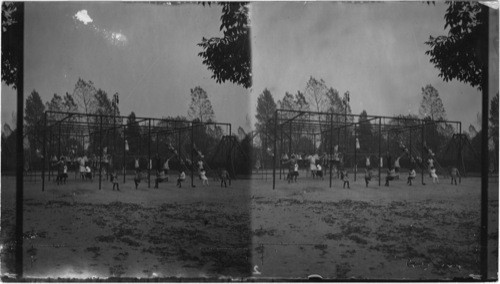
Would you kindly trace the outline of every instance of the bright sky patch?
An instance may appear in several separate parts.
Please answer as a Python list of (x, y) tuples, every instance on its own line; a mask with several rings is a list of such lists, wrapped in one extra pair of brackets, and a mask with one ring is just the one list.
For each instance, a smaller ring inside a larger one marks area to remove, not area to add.
[[(109, 42), (114, 45), (118, 46), (122, 46), (126, 45), (127, 41), (127, 37), (123, 34), (119, 32), (113, 32), (109, 31), (104, 28), (101, 28), (96, 25), (93, 20), (88, 14), (88, 10), (79, 10), (74, 16), (75, 20), (80, 22), (89, 27), (97, 33), (103, 37)], [(93, 23), (89, 25), (89, 23)]]
[(118, 45), (125, 45), (127, 41), (127, 37), (121, 33), (119, 33), (111, 32), (109, 36), (107, 37), (109, 41), (113, 44)]
[(93, 22), (93, 20), (88, 14), (87, 10), (82, 10), (80, 11), (79, 11), (75, 14), (74, 18), (80, 21), (84, 24), (87, 25), (89, 23)]

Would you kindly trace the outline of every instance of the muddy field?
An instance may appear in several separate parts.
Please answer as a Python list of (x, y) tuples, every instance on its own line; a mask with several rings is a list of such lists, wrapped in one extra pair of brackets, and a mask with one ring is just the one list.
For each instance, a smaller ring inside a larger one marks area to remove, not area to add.
[[(142, 277), (230, 277), (238, 279), (252, 277), (264, 279), (275, 278), (305, 278), (312, 273), (334, 279), (445, 279), (464, 278), (479, 275), (480, 182), (478, 178), (463, 179), (459, 186), (452, 186), (447, 183), (407, 186), (404, 181), (394, 181), (389, 188), (372, 184), (367, 189), (360, 180), (351, 182), (351, 189), (342, 189), (340, 180), (334, 180), (334, 187), (329, 189), (327, 180), (322, 181), (300, 178), (297, 183), (291, 184), (278, 180), (276, 189), (272, 191), (272, 182), (263, 180), (238, 180), (226, 189), (213, 182), (206, 188), (198, 180), (194, 189), (187, 184), (180, 189), (172, 182), (160, 185), (160, 189), (147, 188), (145, 183), (135, 190), (130, 179), (120, 186), (121, 192), (113, 191), (111, 183), (104, 181), (102, 190), (98, 190), (97, 183), (69, 180), (66, 185), (58, 186), (51, 182), (43, 193), (39, 182), (25, 182), (24, 223), (24, 269), (26, 277)], [(15, 185), (13, 177), (2, 177), (2, 275), (13, 272), (12, 240), (15, 211)], [(489, 256), (491, 267), (489, 277), (497, 278), (498, 244), (498, 183), (490, 183), (490, 211)]]

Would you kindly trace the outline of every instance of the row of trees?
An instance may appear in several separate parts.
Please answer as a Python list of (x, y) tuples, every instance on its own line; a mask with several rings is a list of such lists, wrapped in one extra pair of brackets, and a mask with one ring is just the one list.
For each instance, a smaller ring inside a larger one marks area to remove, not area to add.
[[(34, 89), (26, 99), (24, 115), (24, 135), (25, 139), (24, 146), (26, 150), (26, 160), (33, 165), (33, 161), (37, 160), (36, 156), (40, 154), (42, 146), (44, 115), (45, 111), (74, 112), (97, 115), (108, 115), (120, 116), (119, 99), (118, 92), (110, 96), (106, 91), (96, 88), (93, 82), (79, 78), (72, 93), (67, 92), (63, 95), (53, 94), (50, 100), (44, 103), (39, 93)], [(164, 119), (191, 120), (202, 122), (215, 121), (215, 115), (211, 103), (205, 90), (198, 86), (190, 90), (190, 104), (186, 116), (165, 116)], [(12, 168), (15, 163), (15, 141), (13, 134), (17, 133), (15, 132), (3, 133), (2, 140), (3, 149), (13, 149), (13, 151), (2, 151), (4, 169)], [(142, 136), (139, 125), (135, 121), (135, 115), (133, 111), (128, 117), (127, 129), (125, 134), (129, 137), (138, 137)], [(84, 120), (88, 125), (86, 131), (90, 138), (86, 148), (95, 146), (97, 137), (91, 137), (91, 133), (96, 131), (97, 117), (88, 116)], [(81, 142), (69, 137), (61, 137), (64, 149), (71, 146), (79, 151), (83, 150), (84, 146)], [(119, 125), (124, 122), (119, 118), (105, 118), (103, 120), (104, 125)], [(113, 127), (113, 129), (107, 132), (107, 137), (124, 137), (119, 128)], [(63, 119), (64, 115), (52, 114), (48, 118), (52, 120)], [(123, 139), (114, 139), (113, 144), (123, 143)], [(65, 119), (70, 122), (78, 120), (78, 118), (72, 117)], [(220, 128), (210, 133), (216, 136), (215, 131), (220, 135)], [(137, 139), (130, 143), (139, 143)], [(6, 128), (12, 128), (6, 124)]]
[[(28, 138), (29, 148), (36, 149), (41, 149), (41, 132), (43, 129), (44, 115), (44, 111), (72, 112), (80, 112), (86, 114), (91, 114), (120, 115), (119, 104), (119, 94), (115, 93), (110, 99), (107, 92), (101, 89), (97, 89), (92, 81), (86, 81), (79, 78), (72, 93), (67, 93), (62, 96), (54, 93), (50, 100), (44, 104), (39, 93), (34, 89), (26, 99), (25, 113), (24, 117), (26, 138)], [(61, 119), (65, 115), (54, 115), (48, 119)], [(90, 123), (90, 118), (87, 118), (87, 122)]]
[[(311, 77), (306, 84), (304, 92), (298, 91), (294, 94), (286, 92), (283, 98), (276, 102), (270, 91), (266, 89), (258, 96), (255, 127), (257, 132), (261, 134), (257, 147), (262, 148), (255, 153), (263, 153), (261, 159), (272, 158), (269, 149), (273, 147), (274, 119), (275, 109), (324, 112), (342, 114), (351, 114), (351, 109), (348, 98), (349, 92), (345, 92), (342, 99), (337, 90), (326, 85), (324, 81)], [(292, 135), (292, 148), (297, 152), (308, 152), (314, 148), (320, 151), (329, 152), (323, 145), (329, 145), (330, 138), (334, 140), (333, 144), (340, 144), (342, 151), (342, 144), (346, 140), (353, 145), (357, 137), (361, 147), (360, 151), (364, 153), (378, 153), (378, 145), (379, 135), (372, 122), (368, 121), (368, 114), (364, 109), (360, 115), (358, 128), (355, 135), (352, 126), (343, 132), (341, 141), (335, 141), (336, 137), (331, 137), (327, 134), (318, 140), (318, 144), (314, 145), (311, 137), (306, 135), (306, 128), (304, 126), (301, 133), (300, 125), (295, 127), (294, 132), (299, 133)], [(419, 109), (419, 115), (400, 115), (395, 117), (402, 118), (424, 119), (433, 122), (447, 120), (445, 108), (437, 90), (431, 84), (421, 88), (421, 101)], [(454, 133), (459, 132), (450, 123), (434, 123), (426, 127), (424, 143), (436, 153), (447, 153), (449, 160), (456, 160), (456, 154), (452, 157), (448, 150), (448, 144)], [(498, 95), (493, 99), (490, 111), (490, 134), (493, 152), (498, 153)], [(381, 135), (382, 149), (397, 149), (399, 144), (395, 140), (409, 141), (409, 133), (397, 133), (393, 132), (392, 137)], [(480, 138), (481, 131), (464, 131), (471, 142), (473, 152), (480, 153)], [(410, 126), (415, 123), (410, 120), (393, 120), (388, 123), (404, 126)], [(349, 122), (352, 118), (340, 116), (342, 122)], [(421, 142), (415, 133), (412, 140)], [(481, 161), (475, 161), (474, 164), (479, 165)], [(471, 158), (477, 159), (477, 155)]]
[(283, 98), (276, 103), (273, 96), (270, 91), (266, 89), (259, 96), (257, 102), (257, 110), (256, 117), (257, 121), (255, 127), (257, 132), (273, 133), (274, 125), (272, 119), (276, 108), (303, 111), (307, 111), (343, 113), (351, 114), (351, 108), (349, 102), (349, 91), (345, 92), (342, 99), (337, 89), (327, 86), (323, 79), (319, 80), (311, 76), (306, 85), (304, 92), (298, 91), (294, 94), (286, 92)]

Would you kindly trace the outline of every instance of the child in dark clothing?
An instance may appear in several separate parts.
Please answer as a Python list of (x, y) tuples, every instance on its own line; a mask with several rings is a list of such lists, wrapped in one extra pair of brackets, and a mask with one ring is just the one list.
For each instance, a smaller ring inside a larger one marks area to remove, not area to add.
[(140, 171), (136, 171), (134, 178), (134, 180), (136, 191), (138, 188), (138, 186), (141, 180), (141, 175)]
[(114, 171), (111, 175), (111, 181), (113, 184), (113, 191), (115, 190), (115, 186), (117, 191), (121, 191), (119, 189), (118, 179), (116, 171)]
[(350, 189), (349, 181), (348, 176), (348, 174), (346, 170), (345, 169), (341, 171), (341, 178), (343, 182), (343, 187), (344, 189), (347, 183), (347, 188)]

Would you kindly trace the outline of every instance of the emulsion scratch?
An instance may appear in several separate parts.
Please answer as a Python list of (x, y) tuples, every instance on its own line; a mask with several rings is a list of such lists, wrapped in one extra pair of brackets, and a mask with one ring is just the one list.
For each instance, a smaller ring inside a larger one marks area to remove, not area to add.
[(82, 23), (97, 33), (105, 39), (110, 43), (116, 46), (123, 46), (127, 44), (128, 40), (126, 36), (122, 32), (117, 32), (109, 31), (104, 28), (101, 28), (96, 25), (93, 20), (89, 15), (87, 10), (80, 10), (75, 14), (73, 18), (78, 22)]

